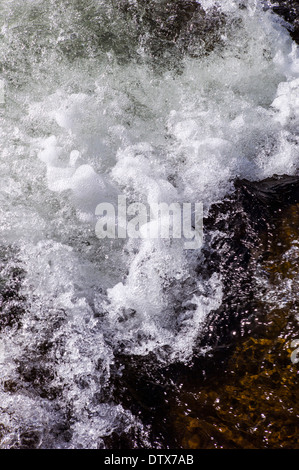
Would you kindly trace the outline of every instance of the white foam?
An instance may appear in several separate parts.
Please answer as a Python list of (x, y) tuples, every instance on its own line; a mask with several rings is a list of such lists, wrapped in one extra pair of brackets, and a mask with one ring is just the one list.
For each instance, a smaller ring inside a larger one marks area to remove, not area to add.
[[(115, 350), (130, 354), (145, 355), (152, 351), (165, 363), (190, 360), (206, 316), (222, 303), (222, 279), (215, 275), (203, 281), (196, 271), (197, 256), (186, 252), (182, 241), (129, 240), (123, 244), (95, 238), (95, 209), (100, 202), (116, 203), (118, 195), (125, 195), (130, 202), (203, 202), (205, 212), (233, 188), (232, 182), (237, 177), (259, 180), (274, 174), (297, 174), (299, 160), (298, 143), (299, 73), (298, 48), (292, 42), (286, 30), (255, 0), (243, 2), (247, 8), (240, 10), (236, 0), (221, 1), (221, 8), (228, 16), (228, 25), (223, 36), (224, 46), (201, 58), (182, 58), (180, 74), (161, 66), (159, 73), (139, 53), (138, 60), (117, 61), (117, 52), (88, 52), (88, 28), (70, 3), (63, 15), (57, 16), (44, 1), (13, 2), (6, 0), (3, 4), (7, 20), (1, 53), (10, 79), (6, 91), (6, 111), (1, 116), (1, 232), (4, 242), (20, 244), (21, 260), (27, 272), (23, 290), (29, 304), (23, 328), (5, 342), (4, 354), (9, 364), (5, 372), (7, 379), (17, 374), (14, 358), (33, 357), (36, 343), (49, 334), (55, 343), (55, 386), (63, 385), (63, 404), (73, 403), (75, 420), (72, 444), (65, 445), (97, 447), (97, 428), (105, 435), (120, 427), (124, 429), (135, 420), (120, 407), (112, 405), (92, 405), (94, 393), (101, 389), (96, 378), (100, 374), (106, 385), (109, 381)], [(56, 411), (40, 400), (21, 391), (15, 402), (7, 398), (5, 415), (11, 429), (18, 423), (33, 422), (45, 424), (51, 415), (59, 421)], [(63, 37), (69, 29), (81, 35), (85, 48), (76, 59), (65, 58), (60, 49), (65, 43)], [(23, 30), (34, 6), (40, 32)], [(88, 2), (109, 16), (113, 9), (113, 2)], [(86, 374), (90, 383), (84, 392), (76, 384), (77, 374)], [(63, 312), (63, 324), (57, 331), (49, 329), (57, 312)], [(115, 37), (124, 34), (116, 21), (111, 23)], [(202, 0), (203, 7), (208, 8), (216, 4), (211, 0)], [(100, 372), (94, 373), (99, 357), (104, 365)], [(30, 48), (22, 47), (24, 36), (29, 40)], [(90, 406), (92, 417), (85, 411)], [(38, 416), (30, 415), (35, 408)]]
[[(238, 10), (238, 2), (227, 1), (220, 4), (223, 11), (238, 18), (239, 24), (226, 35), (226, 47), (200, 59), (185, 58), (182, 73), (178, 75), (167, 72), (158, 76), (144, 64), (133, 63), (118, 65), (110, 54), (106, 60), (98, 61), (86, 81), (84, 66), (68, 69), (65, 63), (65, 74), (78, 84), (76, 93), (60, 85), (55, 91), (50, 72), (47, 80), (51, 93), (38, 91), (39, 100), (30, 100), (25, 125), (43, 119), (45, 134), (50, 129), (52, 135), (33, 139), (39, 158), (46, 168), (48, 189), (69, 202), (76, 210), (77, 224), (90, 224), (90, 230), (94, 230), (96, 206), (101, 202), (115, 202), (118, 194), (125, 194), (130, 201), (155, 202), (203, 202), (205, 210), (231, 190), (234, 177), (261, 179), (276, 173), (295, 173), (298, 166), (298, 147), (295, 139), (298, 93), (298, 54), (286, 31), (254, 1), (246, 2), (246, 8)], [(185, 265), (186, 277), (190, 269), (182, 244), (171, 247), (160, 244), (154, 247), (144, 240), (137, 248), (138, 253), (125, 258), (129, 274), (126, 280), (121, 279), (110, 291), (110, 316), (118, 315), (122, 308), (136, 309), (140, 314), (137, 327), (153, 338), (151, 347), (164, 341), (172, 343), (177, 334), (175, 323), (162, 314), (167, 306), (171, 309), (171, 287), (165, 287), (164, 283), (173, 277), (171, 263), (178, 269)], [(203, 6), (209, 9), (215, 2), (204, 1)], [(161, 261), (167, 259), (170, 252), (172, 257), (159, 268)], [(120, 250), (113, 259), (124, 258)], [(160, 338), (161, 325), (168, 325)]]

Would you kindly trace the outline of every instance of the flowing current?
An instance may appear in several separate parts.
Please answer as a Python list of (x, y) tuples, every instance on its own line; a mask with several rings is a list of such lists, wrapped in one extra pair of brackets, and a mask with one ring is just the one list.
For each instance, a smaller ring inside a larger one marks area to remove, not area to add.
[(116, 356), (152, 357), (165, 366), (180, 362), (186, 364), (191, 361), (207, 316), (222, 304), (223, 284), (219, 272), (203, 276), (196, 270), (201, 250), (186, 250), (182, 240), (100, 240), (95, 233), (97, 204), (104, 202), (116, 203), (118, 196), (126, 196), (129, 202), (158, 203), (203, 203), (204, 213), (231, 192), (236, 178), (258, 181), (274, 175), (298, 175), (299, 52), (284, 24), (263, 2), (252, 0), (195, 1), (131, 0), (0, 0), (0, 78), (4, 89), (0, 113), (0, 211), (1, 215), (0, 270), (1, 294), (0, 347), (0, 429), (1, 447), (84, 448), (105, 448), (105, 437), (135, 430), (143, 447), (148, 446), (148, 429), (143, 420), (111, 396), (111, 379), (122, 376), (123, 369), (115, 360)]

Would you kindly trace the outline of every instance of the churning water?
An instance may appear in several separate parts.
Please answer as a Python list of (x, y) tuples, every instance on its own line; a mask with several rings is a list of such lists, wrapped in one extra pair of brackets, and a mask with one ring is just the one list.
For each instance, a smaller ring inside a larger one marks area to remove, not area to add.
[(299, 65), (298, 49), (280, 19), (258, 0), (189, 1), (141, 0), (0, 0), (0, 77), (4, 85), (4, 102), (1, 106), (0, 148), (1, 274), (0, 363), (1, 375), (0, 398), (1, 447), (96, 448), (105, 446), (105, 437), (130, 431), (139, 436), (139, 446), (148, 446), (148, 427), (141, 416), (130, 411), (120, 402), (114, 402), (111, 381), (118, 376), (120, 381), (124, 369), (115, 360), (116, 356), (152, 357), (165, 366), (178, 362), (188, 364), (198, 347), (198, 338), (208, 316), (222, 304), (223, 280), (217, 271), (202, 276), (197, 268), (201, 250), (185, 250), (182, 240), (99, 240), (95, 233), (95, 207), (102, 202), (116, 203), (118, 195), (125, 195), (129, 202), (203, 202), (205, 216), (211, 207), (233, 191), (235, 178), (258, 181), (275, 175), (298, 175)]

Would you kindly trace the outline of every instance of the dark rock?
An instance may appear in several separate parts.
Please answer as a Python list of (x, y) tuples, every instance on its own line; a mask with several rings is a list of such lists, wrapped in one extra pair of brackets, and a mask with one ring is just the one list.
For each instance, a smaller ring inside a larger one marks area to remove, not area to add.
[(293, 39), (299, 44), (299, 4), (298, 0), (270, 0), (270, 5), (272, 5), (272, 9), (274, 13), (278, 14), (280, 16), (289, 24), (288, 28)]
[(23, 449), (33, 449), (38, 448), (41, 440), (41, 436), (40, 436), (39, 432), (38, 432), (34, 430), (25, 430), (27, 431), (23, 431), (20, 435), (20, 448)]

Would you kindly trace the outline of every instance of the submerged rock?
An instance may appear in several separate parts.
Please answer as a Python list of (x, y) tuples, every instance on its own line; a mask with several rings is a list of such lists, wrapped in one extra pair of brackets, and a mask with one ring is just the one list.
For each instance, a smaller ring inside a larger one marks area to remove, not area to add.
[(168, 58), (172, 52), (181, 53), (186, 52), (193, 56), (198, 56), (206, 54), (212, 51), (216, 45), (223, 41), (222, 37), (224, 28), (226, 24), (226, 18), (219, 8), (215, 7), (205, 10), (202, 7), (199, 2), (192, 0), (166, 0), (158, 2), (139, 0), (133, 3), (125, 1), (120, 3), (120, 8), (131, 20), (134, 19), (139, 32), (139, 42), (148, 49), (153, 57), (157, 59), (161, 57)]
[[(208, 54), (218, 44), (223, 43), (223, 34), (228, 26), (224, 14), (217, 8), (211, 8), (205, 11), (197, 1), (172, 1), (138, 0), (133, 2), (125, 0), (118, 2), (64, 2), (60, 0), (54, 0), (46, 5), (42, 2), (39, 6), (35, 3), (6, 11), (5, 35), (2, 39), (4, 44), (1, 56), (0, 72), (15, 84), (19, 83), (23, 72), (28, 77), (45, 68), (53, 55), (58, 63), (71, 62), (81, 59), (106, 60), (108, 56), (122, 65), (131, 61), (147, 62), (155, 67), (168, 67), (177, 69), (177, 63), (186, 54), (197, 57)], [(6, 48), (15, 52), (6, 52)]]

